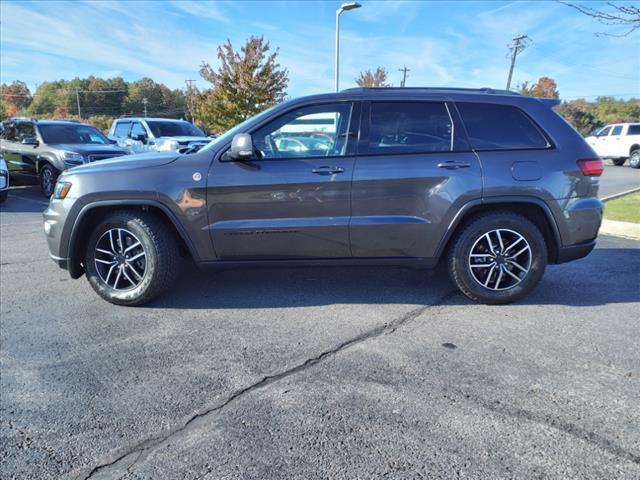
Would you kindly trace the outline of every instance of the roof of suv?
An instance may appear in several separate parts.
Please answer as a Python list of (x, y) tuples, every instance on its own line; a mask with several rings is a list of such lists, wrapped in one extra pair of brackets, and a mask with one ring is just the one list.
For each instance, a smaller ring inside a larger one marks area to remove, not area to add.
[(3, 121), (3, 124), (25, 124), (23, 123), (42, 125), (74, 125), (93, 126), (76, 120), (66, 119), (48, 119), (40, 120), (32, 118), (20, 117), (15, 118), (10, 118)]
[(116, 119), (117, 122), (124, 121), (154, 121), (179, 122), (185, 122), (189, 123), (186, 120), (182, 119), (159, 118), (148, 117), (124, 117)]
[(356, 87), (343, 90), (341, 92), (350, 92), (368, 94), (374, 95), (379, 92), (408, 93), (449, 94), (476, 94), (510, 95), (519, 96), (521, 95), (519, 93), (507, 90), (500, 90), (489, 88), (461, 88), (439, 87)]

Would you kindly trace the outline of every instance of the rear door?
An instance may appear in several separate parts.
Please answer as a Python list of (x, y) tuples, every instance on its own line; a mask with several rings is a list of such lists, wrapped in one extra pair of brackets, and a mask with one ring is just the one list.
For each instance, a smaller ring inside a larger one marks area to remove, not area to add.
[(361, 137), (354, 172), (352, 195), (352, 218), (350, 224), (351, 249), (354, 257), (433, 257), (455, 213), (467, 201), (481, 197), (482, 187), (481, 169), (477, 157), (469, 148), (455, 110), (443, 99), (425, 100), (418, 99), (411, 101), (384, 100), (368, 102), (363, 106)]
[(629, 153), (626, 147), (625, 149), (624, 135), (625, 125), (614, 125), (612, 129), (608, 140), (607, 151), (607, 155), (613, 157), (626, 157)]
[(281, 114), (250, 132), (257, 152), (253, 161), (239, 162), (232, 161), (224, 154), (213, 162), (208, 176), (207, 197), (211, 238), (218, 258), (225, 260), (324, 258), (339, 258), (350, 257), (348, 226), (350, 211), (350, 193), (354, 162), (353, 151), (359, 116), (358, 103), (345, 101), (300, 106)]

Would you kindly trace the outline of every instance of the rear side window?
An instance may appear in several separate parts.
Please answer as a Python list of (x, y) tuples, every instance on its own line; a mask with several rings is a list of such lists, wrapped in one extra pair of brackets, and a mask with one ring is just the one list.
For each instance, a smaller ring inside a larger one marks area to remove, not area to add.
[(614, 127), (611, 133), (612, 136), (619, 136), (622, 132), (622, 130), (623, 126), (621, 125), (619, 125)]
[(130, 128), (131, 128), (131, 123), (129, 122), (118, 122), (116, 125), (114, 132), (114, 136), (118, 138), (125, 138), (128, 136)]
[(640, 124), (636, 125), (629, 125), (627, 132), (627, 135), (640, 135)]
[(542, 148), (548, 147), (548, 142), (537, 127), (533, 123), (524, 112), (513, 106), (493, 104), (471, 103), (456, 103), (467, 131), (472, 148), (482, 150), (519, 149)]
[(370, 109), (370, 118), (369, 139), (362, 153), (375, 154), (420, 153), (426, 153), (450, 151), (452, 147), (452, 122), (447, 109), (444, 103), (428, 102), (372, 102)]

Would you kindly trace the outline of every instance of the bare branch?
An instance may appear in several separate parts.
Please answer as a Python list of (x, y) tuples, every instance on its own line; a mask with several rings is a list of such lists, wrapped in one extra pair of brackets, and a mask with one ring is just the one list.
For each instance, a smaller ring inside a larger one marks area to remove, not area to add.
[(608, 11), (599, 10), (592, 8), (560, 0), (557, 1), (578, 11), (583, 14), (593, 18), (603, 25), (614, 26), (624, 26), (628, 28), (624, 33), (616, 34), (605, 32), (596, 32), (595, 35), (600, 36), (625, 37), (640, 29), (640, 8), (633, 5), (618, 5), (608, 1), (606, 4), (614, 10)]

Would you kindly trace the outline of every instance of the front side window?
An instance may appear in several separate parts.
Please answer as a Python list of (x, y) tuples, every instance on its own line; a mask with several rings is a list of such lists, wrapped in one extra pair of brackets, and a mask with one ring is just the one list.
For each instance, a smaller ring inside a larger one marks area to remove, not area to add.
[(105, 145), (110, 143), (107, 137), (94, 127), (86, 125), (80, 125), (53, 124), (51, 125), (39, 125), (40, 133), (45, 143), (50, 145), (65, 144), (88, 144)]
[(623, 126), (621, 125), (620, 125), (613, 127), (611, 134), (613, 136), (619, 136), (622, 132)]
[(640, 124), (635, 124), (637, 125), (629, 125), (627, 132), (627, 135), (640, 135)]
[(145, 135), (147, 135), (146, 131), (141, 123), (137, 122), (134, 122), (131, 131), (131, 135), (130, 133), (131, 138), (136, 138), (141, 135), (147, 136)]
[(128, 137), (131, 126), (131, 122), (118, 122), (116, 125), (114, 132), (114, 136), (117, 138), (126, 138)]
[(265, 159), (288, 158), (304, 158), (338, 156), (344, 156), (346, 152), (352, 103), (336, 103), (304, 107), (288, 112), (265, 125), (252, 133), (252, 139), (254, 146), (259, 152), (260, 158)]
[(532, 121), (518, 108), (507, 105), (475, 103), (466, 103), (462, 102), (457, 105), (467, 132), (473, 149), (484, 150), (523, 149), (545, 148), (549, 145), (546, 139)]
[(17, 127), (17, 141), (21, 142), (23, 140), (27, 138), (35, 138), (36, 136), (35, 128), (32, 124), (28, 124), (19, 124)]
[(370, 120), (369, 137), (362, 153), (375, 154), (421, 153), (445, 152), (452, 149), (452, 122), (445, 104), (438, 102), (372, 102), (370, 110)]
[(611, 131), (612, 126), (606, 126), (597, 132), (596, 136), (601, 137), (608, 136), (610, 131)]

